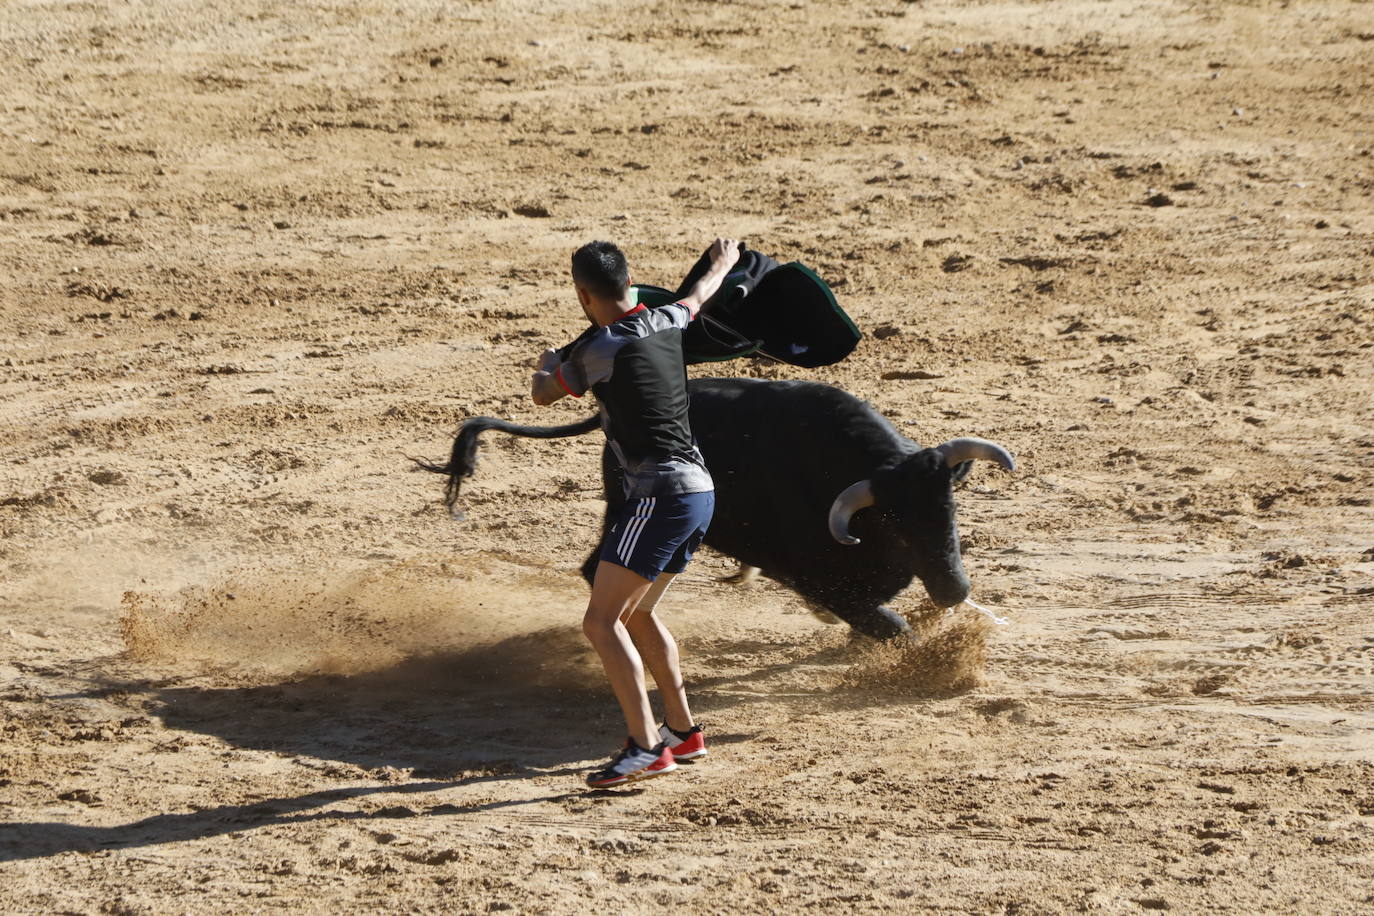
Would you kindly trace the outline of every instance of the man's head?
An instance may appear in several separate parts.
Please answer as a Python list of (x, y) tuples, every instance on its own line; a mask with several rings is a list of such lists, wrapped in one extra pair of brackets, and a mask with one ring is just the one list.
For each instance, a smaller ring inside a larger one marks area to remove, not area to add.
[(624, 254), (614, 243), (603, 241), (593, 241), (579, 248), (572, 256), (572, 278), (585, 310), (591, 305), (587, 297), (602, 303), (618, 303), (624, 298), (629, 284), (628, 266)]

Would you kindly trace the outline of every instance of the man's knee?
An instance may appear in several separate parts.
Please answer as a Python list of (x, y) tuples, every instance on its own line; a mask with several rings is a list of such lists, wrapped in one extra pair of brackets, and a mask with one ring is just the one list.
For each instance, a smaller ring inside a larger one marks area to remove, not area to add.
[(614, 638), (616, 624), (621, 617), (625, 602), (608, 603), (593, 601), (585, 612), (582, 623), (583, 634), (594, 643), (604, 640)]
[(589, 608), (585, 614), (582, 623), (582, 630), (587, 639), (594, 643), (605, 638), (608, 633), (614, 628), (614, 618), (607, 620), (602, 614), (598, 614), (594, 608)]

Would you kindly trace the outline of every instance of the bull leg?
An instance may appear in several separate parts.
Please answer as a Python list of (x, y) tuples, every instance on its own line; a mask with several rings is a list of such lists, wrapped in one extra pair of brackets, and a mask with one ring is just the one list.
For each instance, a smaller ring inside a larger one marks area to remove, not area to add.
[(581, 566), (580, 571), (583, 578), (590, 586), (593, 582), (600, 560), (602, 548), (613, 524), (614, 520), (618, 516), (624, 500), (620, 498), (614, 504), (608, 499), (602, 522), (602, 532), (597, 544)]
[(855, 633), (879, 640), (886, 640), (909, 634), (911, 627), (905, 618), (881, 603), (899, 592), (901, 587), (890, 587), (892, 583), (806, 578), (778, 580), (793, 589), (807, 604), (814, 614), (818, 611), (831, 614), (850, 626)]
[(909, 635), (911, 628), (909, 622), (902, 616), (883, 605), (877, 605), (850, 621), (852, 627), (857, 631), (878, 640), (886, 640)]
[(731, 575), (718, 578), (718, 581), (733, 585), (741, 586), (750, 584), (757, 579), (760, 573), (760, 568), (742, 563), (736, 573)]
[(910, 634), (911, 627), (907, 620), (884, 605), (869, 605), (861, 606), (831, 604), (825, 608), (850, 625), (856, 633), (879, 640), (888, 640)]
[(906, 619), (882, 603), (900, 592), (900, 585), (893, 587), (891, 582), (805, 578), (783, 581), (799, 594), (813, 609), (828, 612), (848, 624), (855, 633), (880, 640), (887, 640), (907, 634), (911, 628)]
[(598, 545), (588, 556), (580, 568), (580, 572), (585, 581), (590, 585), (594, 580), (596, 568), (599, 562), (601, 548), (599, 542)]

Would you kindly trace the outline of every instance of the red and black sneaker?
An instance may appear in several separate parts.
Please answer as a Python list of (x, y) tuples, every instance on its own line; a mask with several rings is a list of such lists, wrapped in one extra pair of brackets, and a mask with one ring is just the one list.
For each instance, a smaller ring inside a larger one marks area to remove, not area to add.
[(611, 761), (607, 766), (588, 775), (585, 783), (594, 788), (608, 788), (655, 777), (671, 772), (677, 768), (672, 754), (663, 742), (651, 750), (642, 749), (631, 739), (627, 739), (626, 745)]
[(672, 757), (679, 762), (700, 758), (707, 755), (702, 727), (698, 724), (686, 731), (679, 732), (672, 729), (664, 723), (660, 728), (659, 733), (660, 737), (671, 753)]

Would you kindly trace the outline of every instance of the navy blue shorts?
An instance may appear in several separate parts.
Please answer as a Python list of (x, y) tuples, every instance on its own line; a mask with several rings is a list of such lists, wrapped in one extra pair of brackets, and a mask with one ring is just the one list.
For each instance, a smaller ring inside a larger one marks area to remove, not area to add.
[(714, 510), (715, 492), (694, 493), (629, 499), (602, 544), (600, 559), (628, 569), (653, 582), (661, 572), (676, 574), (682, 572), (705, 536)]

